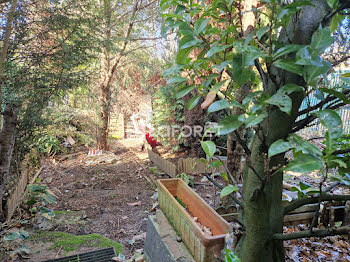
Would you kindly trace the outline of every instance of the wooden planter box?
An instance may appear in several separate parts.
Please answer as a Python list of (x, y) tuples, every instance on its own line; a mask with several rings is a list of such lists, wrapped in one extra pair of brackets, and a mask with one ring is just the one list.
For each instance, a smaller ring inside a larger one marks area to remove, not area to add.
[[(225, 236), (229, 231), (229, 224), (218, 214), (198, 195), (184, 182), (180, 179), (161, 179), (156, 181), (158, 182), (158, 199), (160, 207), (170, 223), (174, 228), (177, 233), (181, 236), (183, 241), (196, 261), (203, 262), (216, 261), (215, 258), (220, 256), (220, 252), (224, 247)], [(203, 232), (198, 224), (193, 219), (193, 217), (197, 217), (201, 224), (211, 229), (212, 236)], [(180, 200), (186, 208), (181, 205), (178, 200)]]

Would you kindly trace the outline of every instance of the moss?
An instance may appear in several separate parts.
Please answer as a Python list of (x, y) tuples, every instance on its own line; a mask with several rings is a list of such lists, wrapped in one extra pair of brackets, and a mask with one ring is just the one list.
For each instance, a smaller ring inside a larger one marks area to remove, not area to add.
[(92, 234), (79, 236), (63, 232), (40, 232), (32, 237), (33, 240), (41, 241), (45, 240), (45, 242), (51, 242), (54, 244), (48, 249), (62, 248), (65, 252), (69, 252), (80, 249), (82, 247), (94, 247), (103, 248), (114, 247), (116, 252), (119, 253), (122, 251), (123, 245), (117, 242), (107, 238), (98, 234)]

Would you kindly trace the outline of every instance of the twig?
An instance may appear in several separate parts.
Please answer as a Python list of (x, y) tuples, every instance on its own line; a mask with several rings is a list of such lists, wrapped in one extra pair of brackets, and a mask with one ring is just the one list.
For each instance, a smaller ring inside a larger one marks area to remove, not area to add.
[[(244, 209), (244, 204), (239, 200), (232, 194), (229, 194), (229, 196), (232, 200), (238, 204), (241, 209)], [(220, 189), (221, 189), (225, 188), (220, 184), (214, 180), (207, 174), (206, 175), (206, 176), (210, 182), (211, 182), (217, 187)]]
[[(309, 204), (313, 204), (318, 202), (319, 200), (319, 196), (314, 196), (316, 197), (312, 197), (301, 199), (297, 199), (292, 201), (288, 206), (284, 207), (283, 214), (285, 215), (294, 210), (302, 206)], [(321, 201), (333, 201), (331, 200), (338, 201), (343, 201), (350, 200), (350, 195), (337, 195), (323, 194), (321, 197)]]
[[(227, 166), (223, 163), (223, 165), (227, 173), (234, 184), (237, 184), (237, 180), (236, 182), (234, 178), (232, 175)], [(215, 156), (213, 156), (213, 158), (218, 159), (220, 162), (221, 160), (219, 157)]]
[(310, 230), (292, 233), (288, 234), (278, 233), (272, 235), (272, 239), (275, 240), (289, 240), (302, 238), (313, 237), (321, 237), (337, 235), (344, 235), (349, 233), (350, 231), (350, 227), (348, 226), (343, 226), (345, 227), (334, 228), (323, 230), (318, 230), (310, 231)]

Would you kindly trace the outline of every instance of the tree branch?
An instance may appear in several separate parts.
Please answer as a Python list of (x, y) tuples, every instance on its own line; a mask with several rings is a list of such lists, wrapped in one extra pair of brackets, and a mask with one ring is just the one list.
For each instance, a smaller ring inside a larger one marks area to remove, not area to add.
[(350, 233), (350, 227), (348, 226), (344, 226), (344, 227), (325, 229), (327, 230), (316, 230), (310, 231), (310, 230), (292, 233), (288, 234), (278, 233), (272, 235), (272, 239), (277, 240), (289, 240), (302, 238), (313, 237), (323, 237), (337, 235), (344, 235)]
[(342, 63), (343, 62), (344, 62), (350, 58), (350, 56), (346, 56), (338, 60), (333, 62), (332, 65), (334, 67)]
[[(244, 204), (239, 200), (232, 194), (229, 194), (229, 196), (234, 202), (238, 204), (241, 209), (244, 209)], [(213, 179), (207, 174), (206, 175), (207, 179), (217, 187), (220, 189), (223, 189), (224, 187)]]
[(350, 147), (349, 149), (337, 150), (332, 153), (332, 155), (336, 155), (341, 154), (350, 153)]
[[(298, 208), (305, 205), (309, 204), (313, 204), (318, 202), (320, 198), (319, 196), (313, 196), (315, 197), (310, 197), (303, 199), (297, 199), (292, 201), (288, 206), (284, 207), (283, 211), (283, 215), (285, 215)], [(335, 195), (325, 194), (321, 196), (321, 201), (345, 201), (350, 200), (350, 195)]]
[(267, 89), (267, 85), (266, 74), (262, 68), (262, 67), (258, 59), (256, 59), (254, 60), (255, 66), (257, 69), (261, 77), (263, 84), (263, 88), (265, 92)]

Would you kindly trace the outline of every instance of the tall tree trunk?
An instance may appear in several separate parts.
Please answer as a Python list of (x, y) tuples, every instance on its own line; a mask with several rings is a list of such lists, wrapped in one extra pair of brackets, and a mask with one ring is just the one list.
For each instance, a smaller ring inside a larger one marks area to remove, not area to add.
[(4, 221), (6, 217), (5, 212), (5, 205), (3, 197), (4, 182), (5, 182), (9, 174), (10, 167), (15, 140), (15, 136), (17, 116), (17, 111), (16, 107), (12, 104), (7, 104), (3, 113), (4, 119), (3, 127), (1, 132), (0, 145), (0, 221)]
[(129, 42), (129, 38), (133, 28), (135, 18), (140, 2), (137, 0), (134, 4), (130, 20), (128, 24), (121, 50), (119, 52), (116, 59), (112, 62), (111, 50), (112, 32), (111, 33), (112, 25), (112, 9), (111, 0), (100, 0), (104, 2), (99, 3), (103, 5), (105, 17), (105, 35), (106, 39), (104, 48), (103, 75), (102, 80), (100, 86), (100, 101), (101, 107), (100, 120), (101, 120), (98, 137), (98, 145), (100, 149), (104, 150), (108, 150), (108, 129), (111, 106), (112, 85), (115, 80), (115, 76), (120, 62), (124, 55)]
[[(12, 23), (14, 18), (14, 14), (17, 6), (17, 0), (12, 0), (11, 7), (9, 11), (6, 23), (5, 34), (4, 38), (1, 52), (0, 57), (0, 112), (1, 110), (3, 101), (2, 94), (2, 84), (4, 80), (5, 74), (5, 63), (6, 61), (9, 44), (9, 42), (12, 30)], [(0, 125), (1, 127), (2, 118), (0, 115)]]
[[(267, 163), (267, 150), (272, 143), (279, 139), (284, 139), (291, 133), (292, 125), (297, 117), (297, 113), (304, 96), (298, 93), (293, 93), (291, 96), (293, 103), (292, 112), (290, 116), (273, 106), (268, 109), (268, 116), (263, 122), (259, 131), (254, 135), (251, 148), (251, 156), (249, 157), (251, 164), (260, 175), (265, 182), (262, 182), (251, 168), (244, 177), (244, 186), (243, 191), (245, 207), (242, 216), (244, 220), (245, 228), (244, 236), (241, 239), (237, 247), (237, 251), (243, 262), (255, 262), (259, 261), (270, 262), (284, 261), (284, 249), (282, 241), (271, 241), (271, 235), (275, 233), (282, 233), (283, 227), (282, 202), (282, 188), (283, 176), (282, 172), (270, 176), (269, 170), (273, 167), (284, 162), (284, 158), (283, 154), (273, 157)], [(313, 0), (314, 6), (307, 6), (302, 9), (297, 17), (292, 17), (292, 22), (285, 31), (281, 33), (279, 41), (284, 44), (310, 44), (312, 35), (318, 27), (330, 10), (325, 0), (319, 1)], [(268, 93), (273, 96), (280, 87), (286, 84), (294, 84), (305, 86), (303, 78), (297, 75), (269, 66), (270, 73), (267, 78)]]

